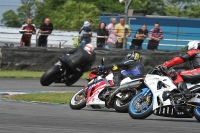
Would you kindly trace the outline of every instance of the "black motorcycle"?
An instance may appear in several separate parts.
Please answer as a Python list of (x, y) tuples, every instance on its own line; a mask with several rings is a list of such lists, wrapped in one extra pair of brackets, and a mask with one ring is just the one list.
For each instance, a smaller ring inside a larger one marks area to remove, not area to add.
[(42, 76), (40, 80), (41, 85), (44, 86), (48, 86), (53, 83), (64, 83), (68, 86), (70, 86), (77, 82), (81, 77), (84, 74), (82, 73), (80, 68), (84, 67), (82, 66), (81, 66), (78, 68), (76, 68), (77, 72), (72, 71), (68, 65), (68, 63), (66, 59), (66, 56), (69, 56), (69, 54), (67, 54), (59, 58), (58, 62), (55, 63), (55, 64), (45, 71), (45, 72)]

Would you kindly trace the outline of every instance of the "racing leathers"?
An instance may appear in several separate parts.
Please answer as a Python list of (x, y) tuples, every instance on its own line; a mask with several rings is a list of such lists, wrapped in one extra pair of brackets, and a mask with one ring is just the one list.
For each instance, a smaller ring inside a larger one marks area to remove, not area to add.
[(144, 66), (141, 62), (137, 62), (133, 60), (124, 60), (124, 61), (117, 63), (115, 63), (107, 65), (104, 66), (104, 69), (109, 70), (111, 70), (112, 71), (114, 76), (113, 79), (115, 88), (119, 86), (120, 86), (120, 84), (121, 80), (125, 78), (126, 77), (130, 77), (132, 79), (142, 77), (145, 75), (145, 71)]
[(181, 64), (187, 61), (191, 61), (191, 67), (194, 69), (190, 70), (182, 70), (173, 74), (171, 74), (174, 82), (174, 84), (176, 84), (180, 90), (180, 91), (184, 91), (188, 92), (190, 90), (188, 90), (186, 85), (183, 81), (192, 82), (190, 83), (198, 81), (200, 77), (200, 50), (196, 49), (191, 49), (193, 50), (189, 50), (182, 56), (174, 57), (174, 58), (168, 61), (161, 65), (168, 68), (169, 68), (176, 65)]
[(72, 72), (73, 70), (74, 75), (73, 76), (74, 79), (78, 79), (82, 76), (84, 72), (89, 71), (91, 67), (95, 60), (96, 54), (94, 52), (90, 53), (85, 50), (81, 47), (78, 47), (74, 49), (73, 50), (68, 52), (69, 53), (64, 56), (65, 63)]

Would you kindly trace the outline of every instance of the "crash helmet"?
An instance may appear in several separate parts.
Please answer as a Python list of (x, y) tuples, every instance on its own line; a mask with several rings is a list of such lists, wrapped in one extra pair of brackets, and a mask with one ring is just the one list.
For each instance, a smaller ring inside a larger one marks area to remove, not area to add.
[(187, 50), (198, 49), (200, 49), (200, 41), (190, 41), (187, 45)]
[(86, 47), (85, 45), (84, 50), (86, 50), (89, 54), (93, 54), (94, 48), (95, 47), (91, 44), (86, 44)]
[(136, 52), (133, 51), (132, 53), (128, 53), (125, 58), (125, 60), (130, 60), (139, 61), (140, 59), (140, 54)]

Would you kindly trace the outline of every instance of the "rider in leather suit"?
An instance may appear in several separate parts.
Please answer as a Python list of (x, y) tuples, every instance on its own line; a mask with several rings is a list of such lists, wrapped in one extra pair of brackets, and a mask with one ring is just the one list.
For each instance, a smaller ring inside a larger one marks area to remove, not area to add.
[(111, 88), (116, 89), (118, 89), (116, 88), (120, 86), (120, 84), (121, 80), (125, 78), (125, 77), (136, 78), (141, 77), (145, 75), (144, 65), (140, 62), (139, 63), (140, 57), (139, 53), (133, 52), (132, 53), (128, 53), (125, 58), (126, 59), (122, 61), (122, 62), (110, 64), (108, 65), (102, 66), (103, 68), (101, 69), (112, 70), (114, 76), (113, 79), (114, 83), (114, 87)]
[(92, 44), (88, 44), (83, 48), (84, 47), (79, 47), (74, 49), (71, 51), (68, 52), (70, 53), (65, 56), (66, 63), (65, 63), (70, 69), (70, 70), (74, 72), (73, 79), (78, 79), (82, 76), (84, 72), (89, 71), (91, 67), (95, 60), (96, 54), (94, 52), (94, 48)]
[(196, 41), (192, 41), (188, 43), (187, 51), (185, 55), (175, 57), (172, 59), (168, 61), (167, 61), (161, 65), (163, 70), (167, 69), (173, 66), (183, 63), (187, 61), (191, 61), (191, 67), (194, 69), (190, 70), (184, 70), (177, 72), (175, 72), (168, 75), (173, 79), (174, 83), (181, 92), (188, 92), (188, 95), (184, 97), (189, 98), (191, 97), (191, 93), (187, 88), (186, 84), (184, 81), (184, 80), (188, 82), (194, 82), (199, 81), (200, 77), (200, 42)]

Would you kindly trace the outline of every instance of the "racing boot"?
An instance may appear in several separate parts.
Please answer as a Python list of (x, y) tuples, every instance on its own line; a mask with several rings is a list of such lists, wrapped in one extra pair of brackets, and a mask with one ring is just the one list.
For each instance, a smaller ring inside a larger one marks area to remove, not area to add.
[(110, 108), (114, 107), (113, 106), (112, 100), (115, 95), (115, 93), (120, 86), (121, 78), (121, 71), (118, 70), (114, 71), (113, 70), (113, 75), (114, 75), (113, 79), (114, 85), (113, 87), (107, 87), (111, 89), (110, 92), (110, 94), (106, 101), (106, 107)]
[(113, 78), (114, 86), (110, 87), (108, 87), (114, 90), (116, 89), (120, 86), (121, 78), (121, 71), (117, 70), (118, 71), (113, 71), (114, 78), (113, 76)]

